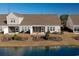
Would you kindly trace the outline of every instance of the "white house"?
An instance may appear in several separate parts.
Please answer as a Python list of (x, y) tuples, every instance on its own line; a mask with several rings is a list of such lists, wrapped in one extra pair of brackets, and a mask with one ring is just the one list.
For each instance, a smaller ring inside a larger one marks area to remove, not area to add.
[(43, 34), (48, 31), (50, 31), (50, 33), (57, 32), (61, 32), (61, 24), (60, 20), (57, 15), (47, 14), (22, 14), (10, 13), (8, 14), (1, 14), (0, 17), (0, 32), (3, 32), (4, 34), (15, 33), (26, 32), (30, 32), (30, 34), (34, 34), (39, 33)]
[(78, 34), (79, 34), (79, 15), (71, 15), (68, 17), (67, 24), (66, 26), (73, 31), (73, 33)]

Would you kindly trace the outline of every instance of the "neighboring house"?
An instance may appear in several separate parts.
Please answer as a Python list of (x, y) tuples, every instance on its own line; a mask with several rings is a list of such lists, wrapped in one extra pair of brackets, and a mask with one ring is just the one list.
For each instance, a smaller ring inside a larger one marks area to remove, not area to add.
[(75, 33), (78, 34), (79, 32), (79, 15), (71, 15), (68, 17), (67, 24), (66, 26), (70, 29)]
[(61, 32), (61, 22), (57, 15), (47, 14), (22, 14), (11, 13), (7, 14), (1, 14), (0, 17), (0, 32), (4, 32), (4, 34), (11, 33), (27, 32), (28, 32), (29, 30), (30, 34), (40, 33), (44, 34), (45, 32), (50, 31), (50, 33), (57, 32)]

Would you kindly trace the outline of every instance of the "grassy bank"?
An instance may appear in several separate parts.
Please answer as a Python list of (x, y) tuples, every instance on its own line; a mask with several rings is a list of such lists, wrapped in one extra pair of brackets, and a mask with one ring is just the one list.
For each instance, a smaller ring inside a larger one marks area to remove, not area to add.
[[(75, 34), (66, 32), (65, 33), (61, 35), (57, 35), (56, 33), (56, 35), (50, 34), (50, 36), (59, 36), (64, 40), (59, 41), (47, 40), (30, 40), (31, 38), (30, 37), (32, 36), (25, 34), (20, 34), (18, 35), (20, 39), (21, 36), (22, 40), (23, 41), (20, 40), (16, 40), (4, 41), (0, 41), (0, 47), (18, 47), (31, 46), (62, 46), (66, 45), (71, 46), (79, 46), (79, 40), (76, 40), (71, 37), (76, 36)], [(10, 35), (8, 35), (4, 36), (3, 34), (0, 34), (0, 39), (3, 38), (5, 39), (6, 37), (10, 37), (9, 38), (14, 36)], [(16, 38), (16, 36), (13, 37)], [(18, 38), (18, 37), (17, 36), (17, 38)], [(29, 40), (26, 40), (27, 39)]]
[(31, 46), (62, 46), (66, 45), (71, 46), (79, 46), (79, 42), (71, 42), (73, 43), (69, 42), (65, 42), (63, 41), (59, 42), (49, 41), (10, 41), (8, 42), (0, 42), (0, 47), (18, 47)]

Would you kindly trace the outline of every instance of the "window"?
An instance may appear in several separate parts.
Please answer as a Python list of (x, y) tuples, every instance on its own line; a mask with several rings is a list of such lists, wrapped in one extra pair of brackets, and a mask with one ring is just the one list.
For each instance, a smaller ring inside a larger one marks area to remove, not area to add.
[(55, 31), (55, 27), (54, 26), (52, 30)]
[(79, 33), (79, 28), (77, 30)]
[(25, 31), (28, 31), (28, 27), (25, 27)]
[(52, 31), (52, 27), (50, 27), (50, 31)]
[(45, 32), (45, 28), (43, 27), (41, 27), (41, 32)]
[(76, 27), (75, 26), (74, 31), (76, 31)]
[(22, 31), (24, 31), (24, 27), (22, 27)]
[(19, 31), (19, 27), (15, 27), (15, 31), (18, 32)]
[(11, 18), (11, 23), (15, 23), (15, 19), (13, 18)]
[(45, 32), (45, 27), (33, 27), (33, 32)]
[(75, 32), (79, 32), (79, 27), (75, 27), (74, 30)]
[(47, 31), (50, 31), (50, 27), (49, 28), (48, 26)]
[(1, 27), (0, 30), (1, 31), (2, 31)]
[(46, 29), (49, 31), (55, 31), (55, 27), (51, 27), (53, 26), (49, 27)]

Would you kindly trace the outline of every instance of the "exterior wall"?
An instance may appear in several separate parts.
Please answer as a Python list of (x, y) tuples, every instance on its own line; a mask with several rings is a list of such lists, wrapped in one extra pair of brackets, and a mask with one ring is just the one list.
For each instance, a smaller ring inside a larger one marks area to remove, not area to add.
[(2, 26), (2, 30), (4, 33), (5, 34), (9, 33), (8, 28), (8, 26)]
[(26, 32), (30, 29), (29, 26), (25, 25), (21, 26), (19, 26), (19, 32), (23, 31)]
[(2, 32), (2, 26), (0, 26), (0, 32)]
[(25, 25), (22, 25), (24, 26), (19, 26), (19, 32), (24, 31), (25, 32), (30, 31), (30, 34), (34, 33), (33, 32), (32, 26), (28, 25), (29, 26)]
[[(55, 27), (55, 31), (50, 31), (50, 33), (57, 32), (61, 32), (61, 26), (54, 26), (56, 25), (52, 26), (54, 25), (51, 26), (47, 25), (49, 26), (41, 25), (34, 25), (30, 26), (31, 25), (26, 26), (28, 25), (22, 25), (24, 26), (19, 26), (19, 30), (20, 32), (23, 31), (25, 32), (30, 30), (30, 34), (31, 34), (35, 33), (33, 31), (33, 26), (36, 27), (34, 26), (39, 26), (37, 27), (41, 26), (45, 26), (45, 32), (49, 31), (48, 30), (48, 27)], [(41, 33), (43, 33), (42, 31)], [(26, 31), (26, 29), (27, 29), (27, 30)]]
[(66, 25), (69, 29), (73, 30), (73, 23), (70, 17), (68, 17), (67, 24)]
[[(7, 24), (18, 24), (19, 20), (17, 20), (19, 18), (17, 17), (12, 13), (11, 13), (6, 17), (7, 19)], [(11, 22), (12, 18), (13, 19), (15, 20), (15, 23)]]
[(30, 27), (30, 34), (34, 33), (33, 32), (33, 29), (31, 25)]
[(74, 27), (79, 28), (79, 25), (74, 25), (73, 28), (73, 33), (78, 34), (79, 34), (79, 31), (75, 31), (74, 29), (76, 28)]
[(48, 27), (49, 26), (45, 26), (45, 32), (49, 31), (48, 30), (47, 31)]
[[(30, 34), (38, 34), (33, 32), (33, 27), (37, 26), (35, 27), (41, 27), (42, 26), (47, 27), (44, 25), (34, 25), (30, 26)], [(44, 35), (44, 32), (40, 32), (41, 35), (43, 33)], [(46, 32), (46, 29), (45, 30)]]
[[(11, 13), (6, 17), (7, 19), (7, 24), (20, 24), (22, 22), (23, 18), (24, 17), (18, 17), (16, 16), (12, 13)], [(11, 20), (15, 20), (15, 22), (11, 22)]]
[(21, 22), (22, 22), (24, 18), (22, 17), (17, 18), (19, 19), (19, 23), (17, 24), (21, 24)]
[[(26, 32), (30, 30), (30, 34), (33, 34), (33, 26), (27, 25), (29, 26), (25, 25), (21, 25), (23, 26), (19, 26), (19, 32), (23, 31)], [(48, 27), (55, 27), (55, 30), (54, 31), (50, 31), (50, 33), (57, 32), (61, 32), (61, 28), (60, 27), (62, 26), (54, 26), (56, 25), (52, 26), (54, 25), (50, 26), (48, 25), (46, 26), (45, 27), (45, 32), (49, 31), (48, 30)], [(9, 32), (8, 26), (0, 26), (1, 30), (2, 31), (6, 33), (10, 33)], [(42, 32), (41, 32), (41, 33), (45, 34)], [(42, 25), (38, 25), (41, 26), (42, 26)], [(38, 26), (37, 24), (36, 26)], [(45, 25), (43, 25), (43, 26), (44, 26)]]
[(69, 17), (67, 21), (67, 25), (66, 25), (69, 29), (73, 30), (73, 33), (78, 34), (79, 34), (79, 32), (78, 32), (74, 30), (76, 26), (78, 29), (79, 27), (79, 25), (73, 25), (73, 23), (70, 17)]
[(61, 26), (55, 26), (55, 31), (57, 32), (61, 32)]
[[(9, 25), (12, 26), (19, 26), (19, 32), (23, 31), (26, 32), (30, 30), (30, 34), (34, 33), (33, 32), (33, 26), (41, 26), (39, 27), (44, 26), (45, 26), (45, 32), (49, 31), (48, 30), (48, 26), (50, 29), (50, 27), (54, 27), (55, 28), (54, 32), (53, 30), (50, 30), (50, 33), (57, 32), (61, 32), (61, 28), (60, 27), (62, 26), (56, 25), (30, 25), (32, 26), (28, 25), (24, 25), (20, 26), (19, 25), (23, 20), (24, 18), (23, 17), (19, 17), (12, 13), (10, 13), (7, 17), (6, 15), (7, 21), (8, 26), (4, 26), (0, 27), (0, 29), (1, 27), (3, 32), (6, 27), (7, 29)], [(15, 22), (11, 22), (12, 19), (16, 21)], [(9, 30), (9, 29), (8, 28), (8, 30)]]
[(50, 27), (54, 28), (53, 27), (55, 28), (54, 32), (52, 29), (52, 31), (50, 30), (50, 33), (57, 32), (61, 32), (61, 26), (51, 25), (53, 26), (48, 26), (47, 25), (47, 30), (48, 32), (48, 27), (50, 28)]

